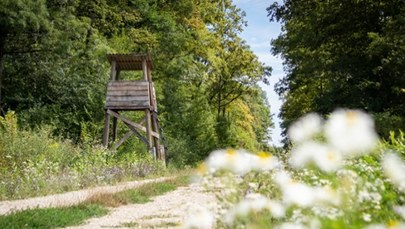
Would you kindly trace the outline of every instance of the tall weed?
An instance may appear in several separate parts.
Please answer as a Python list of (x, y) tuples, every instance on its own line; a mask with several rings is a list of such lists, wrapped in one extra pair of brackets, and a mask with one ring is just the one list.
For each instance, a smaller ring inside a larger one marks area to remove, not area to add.
[(139, 153), (133, 152), (116, 154), (100, 146), (94, 146), (89, 142), (85, 142), (79, 146), (72, 143), (66, 140), (56, 139), (50, 136), (52, 131), (51, 127), (43, 127), (36, 130), (19, 130), (17, 123), (17, 118), (14, 112), (8, 112), (4, 117), (0, 117), (0, 200), (22, 198), (72, 190), (92, 186), (113, 183), (141, 177), (151, 174), (163, 169), (163, 166), (153, 160), (148, 154), (142, 155)]

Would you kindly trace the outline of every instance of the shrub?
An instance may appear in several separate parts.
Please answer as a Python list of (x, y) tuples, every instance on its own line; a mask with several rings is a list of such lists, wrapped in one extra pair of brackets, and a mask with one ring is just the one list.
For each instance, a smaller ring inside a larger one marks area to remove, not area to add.
[(45, 127), (34, 130), (20, 130), (17, 125), (17, 118), (14, 112), (8, 112), (4, 117), (0, 117), (0, 199), (13, 199), (78, 189), (80, 188), (103, 184), (108, 184), (135, 178), (143, 177), (163, 169), (162, 165), (156, 162), (147, 154), (142, 154), (134, 152), (123, 152), (116, 154), (102, 147), (86, 142), (81, 145), (76, 145), (66, 140), (56, 139), (50, 136), (52, 132), (51, 127)]
[[(285, 160), (262, 152), (254, 154), (241, 150), (218, 150), (213, 152), (199, 168), (200, 179), (209, 186), (222, 187), (214, 189), (220, 201), (216, 227), (259, 228), (404, 228), (405, 210), (405, 164), (402, 158), (405, 152), (405, 141), (403, 132), (396, 137), (392, 132), (390, 141), (379, 142), (370, 116), (358, 110), (337, 110), (325, 121), (315, 114), (305, 116), (292, 125), (288, 132), (292, 145), (291, 151), (285, 153)], [(196, 225), (195, 222), (186, 222), (185, 225)], [(191, 215), (188, 219), (196, 219)]]

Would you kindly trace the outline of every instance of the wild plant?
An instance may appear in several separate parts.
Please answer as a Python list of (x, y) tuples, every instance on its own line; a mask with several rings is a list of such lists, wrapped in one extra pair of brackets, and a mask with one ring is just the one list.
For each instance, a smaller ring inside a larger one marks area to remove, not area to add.
[(380, 141), (374, 129), (374, 122), (371, 116), (360, 110), (339, 109), (333, 112), (326, 121), (316, 113), (308, 114), (292, 124), (288, 131), (288, 136), (292, 144), (291, 150), (284, 152), (283, 157), (277, 157), (269, 153), (251, 153), (244, 150), (226, 149), (212, 152), (199, 168), (196, 179), (210, 187), (216, 194), (219, 201), (217, 205), (209, 209), (204, 209), (189, 217), (184, 224), (186, 228), (365, 228), (405, 228), (405, 195), (405, 165), (403, 158), (405, 151), (404, 136), (402, 132), (399, 137), (391, 136), (391, 142)]
[(98, 145), (92, 145), (91, 141), (86, 141), (81, 145), (76, 145), (69, 141), (53, 137), (51, 127), (44, 127), (33, 130), (24, 130), (19, 128), (16, 114), (13, 112), (8, 112), (4, 117), (0, 117), (0, 200), (23, 198), (61, 192), (99, 185), (110, 184), (142, 177), (163, 169), (163, 166), (154, 162), (152, 158), (136, 152), (118, 154)]

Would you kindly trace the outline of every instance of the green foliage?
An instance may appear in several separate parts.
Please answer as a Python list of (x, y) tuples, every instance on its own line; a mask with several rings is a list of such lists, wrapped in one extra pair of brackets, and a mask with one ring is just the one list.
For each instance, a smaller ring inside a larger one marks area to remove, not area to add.
[(397, 152), (405, 159), (405, 133), (401, 131), (399, 131), (399, 134), (397, 134), (394, 131), (390, 132), (389, 140), (384, 141), (384, 145), (388, 148), (396, 151)]
[[(315, 226), (319, 228), (366, 228), (373, 225), (377, 225), (383, 228), (399, 227), (403, 226), (404, 216), (396, 208), (404, 205), (404, 191), (398, 186), (393, 184), (382, 165), (384, 154), (393, 150), (400, 155), (404, 162), (405, 144), (405, 135), (401, 132), (396, 136), (392, 131), (390, 140), (382, 142), (371, 154), (361, 156), (357, 158), (348, 158), (345, 162), (343, 168), (331, 173), (324, 173), (315, 166), (309, 166), (302, 168), (293, 168), (289, 162), (290, 158), (282, 159), (281, 165), (272, 171), (260, 172), (252, 171), (242, 176), (238, 177), (230, 173), (217, 173), (213, 177), (209, 175), (204, 179), (213, 179), (218, 186), (218, 182), (222, 185), (220, 190), (216, 190), (214, 186), (210, 184), (220, 201), (221, 209), (225, 212), (225, 217), (221, 217), (216, 223), (216, 227), (265, 228), (275, 228), (281, 225), (306, 227)], [(298, 189), (293, 193), (283, 193), (277, 180), (276, 174), (283, 171), (288, 171), (292, 176), (291, 183), (296, 184), (304, 184), (310, 187), (327, 187), (339, 196), (339, 204), (329, 204), (325, 202), (313, 205), (303, 206), (296, 204), (289, 204), (285, 201), (276, 201), (288, 199), (288, 195), (302, 195), (302, 199), (311, 193), (303, 194), (302, 186), (293, 186)], [(282, 216), (277, 216), (280, 208), (266, 205), (256, 199), (258, 194), (266, 197), (270, 200), (285, 206)], [(235, 205), (245, 200), (245, 204), (240, 204), (231, 226), (227, 220), (228, 213), (234, 210)], [(291, 152), (285, 151), (282, 155), (288, 156)]]
[[(267, 147), (268, 131), (272, 124), (269, 118), (269, 110), (263, 96), (252, 95), (262, 93), (256, 84), (261, 80), (266, 81), (271, 69), (263, 65), (239, 36), (245, 25), (243, 12), (234, 6), (230, 0), (220, 2), (184, 0), (174, 1), (151, 1), (147, 0), (127, 1), (86, 0), (64, 1), (42, 1), (20, 0), (16, 2), (2, 1), (0, 6), (0, 111), (3, 115), (8, 110), (15, 110), (19, 116), (19, 124), (26, 129), (48, 126), (54, 136), (69, 139), (76, 144), (96, 144), (100, 142), (103, 126), (105, 91), (109, 72), (105, 54), (117, 52), (126, 53), (151, 53), (154, 60), (153, 78), (158, 99), (159, 117), (167, 139), (172, 161), (181, 166), (198, 162), (207, 156), (208, 152), (222, 145), (245, 147), (254, 150)], [(118, 155), (146, 151), (141, 142), (132, 139), (119, 150)], [(138, 75), (123, 74), (128, 80)]]
[(142, 177), (155, 173), (160, 170), (164, 170), (160, 164), (153, 162), (153, 158), (141, 154), (131, 153), (114, 154), (112, 152), (100, 147), (93, 146), (89, 143), (82, 145), (79, 147), (67, 141), (51, 138), (49, 128), (44, 128), (32, 131), (19, 130), (17, 126), (17, 118), (13, 112), (8, 112), (4, 118), (0, 116), (0, 181), (2, 185), (0, 187), (0, 199), (12, 199), (21, 198), (71, 190), (98, 185), (115, 183), (121, 181)]
[(390, 132), (392, 131), (397, 132), (405, 129), (405, 118), (402, 116), (397, 115), (393, 115), (389, 112), (386, 112), (382, 113), (377, 113), (373, 115), (376, 123), (376, 129), (378, 134), (385, 139), (389, 139), (390, 137)]
[(359, 108), (377, 114), (377, 125), (379, 125), (379, 133), (386, 138), (388, 132), (384, 125), (391, 125), (384, 117), (391, 116), (395, 121), (395, 128), (403, 128), (404, 124), (398, 120), (405, 117), (403, 100), (405, 100), (404, 61), (405, 52), (404, 35), (404, 19), (405, 5), (403, 1), (379, 1), (367, 0), (357, 1), (353, 0), (341, 1), (337, 0), (329, 1), (312, 0), (308, 1), (298, 1), (284, 0), (281, 4), (276, 2), (267, 8), (271, 20), (276, 20), (282, 23), (282, 32), (277, 39), (272, 41), (272, 54), (281, 54), (284, 59), (284, 65), (288, 74), (277, 84), (276, 89), (285, 101), (282, 107), (281, 114), (283, 121), (283, 127), (287, 128), (293, 121), (304, 114), (312, 111), (326, 115), (337, 107)]
[(19, 212), (4, 216), (5, 215), (0, 216), (0, 227), (3, 228), (17, 229), (22, 228), (57, 228), (70, 226), (77, 225), (81, 223), (85, 220), (89, 218), (102, 216), (108, 213), (108, 210), (98, 205), (79, 205), (76, 206), (61, 208), (32, 209)]

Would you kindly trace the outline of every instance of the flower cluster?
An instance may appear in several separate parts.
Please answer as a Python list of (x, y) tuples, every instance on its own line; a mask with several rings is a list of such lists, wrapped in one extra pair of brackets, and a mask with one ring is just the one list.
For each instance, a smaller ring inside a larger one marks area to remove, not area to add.
[[(330, 118), (322, 126), (323, 120), (317, 115), (312, 113), (305, 116), (292, 125), (288, 132), (290, 140), (296, 145), (292, 150), (290, 164), (297, 168), (301, 168), (310, 163), (314, 163), (322, 170), (326, 172), (331, 172), (340, 169), (343, 165), (344, 159), (351, 158), (368, 153), (376, 146), (378, 139), (374, 129), (374, 123), (371, 117), (365, 113), (358, 110), (347, 110), (339, 109), (331, 114)], [(311, 139), (316, 135), (322, 133), (326, 138), (326, 142), (318, 142)]]
[(217, 150), (211, 153), (209, 157), (206, 159), (205, 163), (201, 165), (200, 172), (205, 173), (214, 173), (221, 170), (227, 170), (239, 175), (244, 175), (251, 171), (266, 171), (271, 170), (279, 165), (279, 160), (275, 157), (270, 154), (264, 152), (260, 152), (257, 154), (252, 154), (248, 152), (243, 150), (228, 149), (226, 150)]
[[(210, 220), (210, 224), (186, 224), (186, 228), (236, 227), (241, 228), (343, 228), (355, 225), (356, 228), (405, 228), (405, 224), (401, 222), (405, 217), (405, 164), (395, 152), (388, 152), (381, 148), (379, 152), (373, 150), (377, 148), (379, 142), (371, 116), (359, 110), (351, 110), (339, 109), (332, 113), (326, 121), (314, 113), (308, 114), (292, 124), (287, 132), (293, 146), (288, 158), (283, 160), (264, 152), (253, 154), (243, 150), (226, 149), (213, 151), (198, 169), (204, 181), (215, 185), (215, 190), (222, 205), (222, 209), (216, 213), (216, 221)], [(221, 173), (226, 170), (231, 173)], [(212, 219), (213, 213), (211, 214), (208, 218)]]

